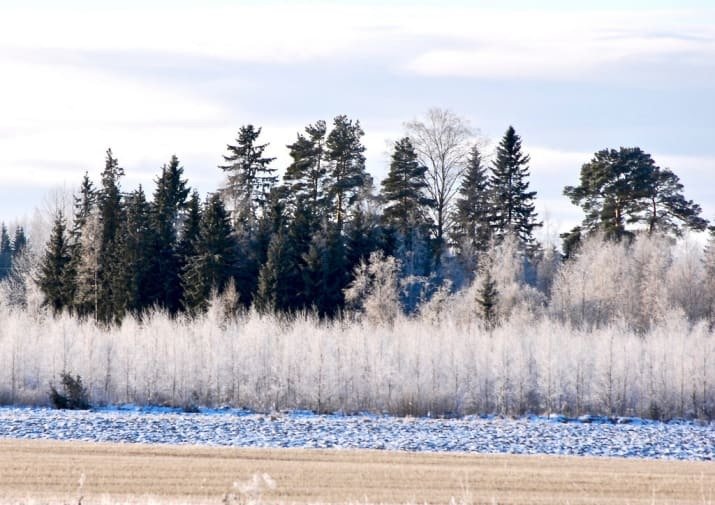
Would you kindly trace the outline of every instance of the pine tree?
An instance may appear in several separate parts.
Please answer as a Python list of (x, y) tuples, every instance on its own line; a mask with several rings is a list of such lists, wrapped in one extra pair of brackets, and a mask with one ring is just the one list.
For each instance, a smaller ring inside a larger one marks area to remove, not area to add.
[(74, 281), (68, 274), (68, 266), (71, 260), (71, 253), (67, 238), (65, 219), (60, 211), (55, 218), (52, 231), (43, 257), (39, 267), (39, 273), (38, 284), (45, 298), (44, 303), (56, 314), (69, 307), (72, 300), (72, 290), (68, 284)]
[(6, 278), (10, 275), (12, 263), (12, 246), (8, 232), (8, 230), (3, 222), (0, 226), (0, 280)]
[(680, 236), (684, 227), (697, 230), (704, 230), (708, 222), (700, 217), (701, 210), (700, 206), (685, 198), (682, 193), (683, 187), (678, 178), (672, 171), (658, 167), (651, 156), (637, 147), (621, 149), (605, 149), (595, 153), (591, 161), (581, 167), (579, 186), (565, 186), (564, 193), (574, 204), (582, 207), (585, 215), (581, 228), (588, 235), (600, 230), (607, 238), (616, 239), (633, 236), (633, 230), (627, 228), (628, 225), (644, 225), (649, 234), (660, 231)]
[(306, 135), (298, 134), (296, 141), (287, 146), (290, 151), (290, 155), (293, 161), (287, 169), (283, 179), (289, 189), (289, 194), (297, 200), (305, 201), (315, 208), (325, 204), (325, 190), (327, 171), (324, 161), (326, 154), (326, 136), (327, 130), (325, 121), (320, 120), (312, 125), (308, 125), (305, 129)]
[(213, 194), (207, 198), (201, 218), (198, 236), (195, 241), (195, 254), (190, 259), (182, 275), (182, 281), (184, 289), (184, 307), (191, 313), (197, 313), (206, 310), (211, 292), (214, 288), (219, 296), (234, 276), (235, 266), (237, 259), (237, 245), (227, 210), (218, 194)]
[(266, 205), (268, 193), (278, 179), (274, 174), (276, 169), (270, 168), (270, 164), (275, 158), (265, 157), (264, 152), (269, 144), (259, 144), (258, 139), (262, 129), (249, 124), (241, 127), (237, 136), (235, 145), (227, 145), (228, 154), (223, 156), (226, 164), (219, 167), (227, 173), (227, 182), (221, 193), (230, 204), (235, 223), (244, 222), (245, 226), (252, 227), (257, 219), (261, 209)]
[(456, 202), (453, 220), (452, 240), (458, 251), (458, 255), (468, 272), (473, 272), (477, 265), (477, 256), (488, 249), (491, 236), (490, 220), (492, 213), (487, 167), (483, 166), (481, 152), (476, 144), (470, 152), (464, 177), (461, 184)]
[(698, 231), (702, 231), (707, 228), (708, 222), (700, 216), (702, 208), (691, 200), (686, 200), (682, 192), (683, 186), (678, 176), (670, 170), (654, 166), (648, 187), (648, 209), (641, 218), (648, 226), (648, 233), (652, 234), (656, 232), (670, 233), (676, 236), (682, 236), (683, 227)]
[(361, 140), (364, 134), (359, 121), (354, 122), (341, 114), (334, 119), (333, 128), (328, 136), (326, 144), (329, 163), (329, 195), (331, 199), (332, 211), (338, 232), (342, 232), (345, 219), (348, 211), (356, 202), (360, 192), (369, 177), (365, 170), (365, 149)]
[(492, 166), (492, 172), (489, 183), (491, 195), (493, 199), (491, 224), (494, 237), (497, 241), (501, 241), (506, 234), (512, 232), (516, 235), (522, 248), (529, 253), (533, 253), (536, 246), (533, 234), (534, 228), (539, 227), (543, 224), (538, 222), (533, 201), (537, 192), (529, 191), (529, 156), (521, 153), (521, 140), (511, 125), (498, 146), (496, 156)]
[(181, 214), (186, 205), (186, 200), (190, 190), (187, 186), (187, 181), (182, 178), (184, 169), (180, 166), (178, 158), (174, 155), (168, 164), (162, 167), (161, 176), (157, 179), (152, 208), (152, 227), (154, 231), (153, 256), (153, 264), (151, 268), (152, 286), (151, 302), (168, 309), (170, 313), (174, 313), (179, 309), (182, 292), (180, 275), (181, 271), (180, 257), (178, 251), (178, 235), (180, 224)]

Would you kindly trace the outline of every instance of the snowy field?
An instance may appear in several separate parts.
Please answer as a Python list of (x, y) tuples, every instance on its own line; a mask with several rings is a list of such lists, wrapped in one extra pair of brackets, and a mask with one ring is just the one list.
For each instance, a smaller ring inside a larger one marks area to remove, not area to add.
[(715, 424), (680, 421), (663, 423), (631, 418), (607, 418), (585, 417), (570, 419), (560, 416), (511, 419), (492, 417), (468, 417), (456, 419), (402, 418), (366, 415), (320, 415), (304, 412), (264, 415), (236, 409), (202, 411), (198, 413), (182, 413), (175, 410), (127, 406), (118, 408), (89, 411), (64, 411), (36, 408), (0, 408), (0, 438), (74, 440), (108, 442), (216, 445), (221, 446), (275, 448), (299, 447), (304, 448), (380, 449), (384, 450), (604, 456), (690, 460), (715, 460)]

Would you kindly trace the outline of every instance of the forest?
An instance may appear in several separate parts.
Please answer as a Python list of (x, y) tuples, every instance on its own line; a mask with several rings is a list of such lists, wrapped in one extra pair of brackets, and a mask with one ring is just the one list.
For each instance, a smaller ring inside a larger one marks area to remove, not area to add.
[(434, 108), (421, 119), (405, 123), (405, 136), (393, 143), (388, 174), (377, 186), (366, 168), (361, 123), (342, 115), (306, 126), (287, 147), (292, 163), (281, 168), (267, 155), (261, 127), (243, 125), (223, 156), (224, 185), (204, 197), (192, 190), (176, 155), (160, 169), (149, 197), (142, 186), (127, 192), (122, 187), (123, 168), (109, 149), (99, 182), (83, 177), (70, 216), (58, 208), (44, 250), (29, 248), (23, 228), (0, 231), (0, 403), (46, 404), (48, 386), (63, 372), (81, 375), (94, 404), (134, 403), (185, 406), (242, 406), (263, 411), (302, 408), (323, 412), (380, 412), (404, 415), (435, 415), (556, 413), (711, 419), (715, 410), (715, 234), (704, 245), (690, 233), (709, 230), (699, 205), (687, 199), (678, 176), (638, 147), (603, 148), (581, 166), (577, 185), (564, 187), (564, 195), (584, 212), (583, 223), (563, 235), (560, 247), (538, 242), (534, 233), (542, 225), (535, 210), (536, 192), (529, 188), (530, 160), (515, 129), (510, 125), (491, 154), (461, 116)]

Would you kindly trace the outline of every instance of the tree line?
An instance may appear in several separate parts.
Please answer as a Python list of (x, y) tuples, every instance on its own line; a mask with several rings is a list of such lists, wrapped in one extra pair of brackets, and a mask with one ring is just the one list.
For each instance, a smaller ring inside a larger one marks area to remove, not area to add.
[[(490, 161), (465, 120), (448, 111), (433, 108), (423, 119), (406, 123), (405, 136), (393, 143), (388, 174), (377, 189), (365, 166), (364, 133), (359, 121), (340, 114), (330, 125), (321, 120), (305, 127), (287, 147), (291, 160), (279, 179), (275, 159), (267, 156), (260, 126), (243, 125), (223, 156), (224, 185), (204, 198), (190, 188), (176, 155), (160, 170), (150, 199), (141, 186), (127, 193), (120, 187), (124, 171), (110, 149), (97, 187), (86, 174), (74, 201), (74, 216), (58, 213), (36, 277), (46, 303), (55, 313), (66, 311), (108, 324), (120, 322), (127, 314), (139, 316), (148, 309), (195, 315), (206, 311), (214, 294), (231, 301), (233, 310), (252, 307), (261, 312), (293, 313), (312, 310), (322, 317), (333, 317), (346, 308), (346, 296), (371, 258), (393, 258), (400, 284), (399, 304), (408, 314), (442, 289), (455, 290), (471, 282), (477, 272), (489, 272), (489, 250), (508, 239), (514, 242), (530, 284), (539, 285), (537, 271), (555, 256), (536, 240), (533, 232), (542, 225), (535, 210), (536, 192), (529, 189), (530, 160), (514, 127), (508, 127)], [(566, 187), (564, 192), (586, 215), (582, 225), (563, 235), (563, 255), (557, 255), (559, 261), (575, 256), (584, 237), (600, 233), (608, 240), (630, 240), (637, 231), (678, 235), (686, 228), (702, 230), (708, 226), (698, 205), (684, 198), (682, 184), (672, 170), (659, 168), (648, 154), (636, 147), (598, 151), (581, 169), (579, 185)], [(483, 284), (477, 301), (487, 319), (499, 289), (491, 275), (481, 275)]]

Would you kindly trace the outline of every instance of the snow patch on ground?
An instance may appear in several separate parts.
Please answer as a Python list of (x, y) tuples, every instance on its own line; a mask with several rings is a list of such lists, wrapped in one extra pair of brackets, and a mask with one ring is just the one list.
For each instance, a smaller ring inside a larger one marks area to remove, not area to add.
[(354, 415), (318, 415), (304, 411), (269, 414), (258, 414), (242, 409), (201, 409), (196, 413), (186, 413), (174, 408), (126, 405), (85, 411), (62, 411), (39, 408), (0, 407), (0, 438), (72, 440), (104, 442), (180, 444), (276, 448), (298, 447), (304, 448), (379, 449), (387, 450), (604, 456), (691, 460), (715, 460), (715, 424), (680, 420), (665, 423), (634, 418), (612, 418), (600, 416), (583, 416), (575, 418), (554, 415), (547, 417), (529, 416), (518, 420), (491, 416), (468, 416), (456, 419), (402, 418), (366, 414)]

